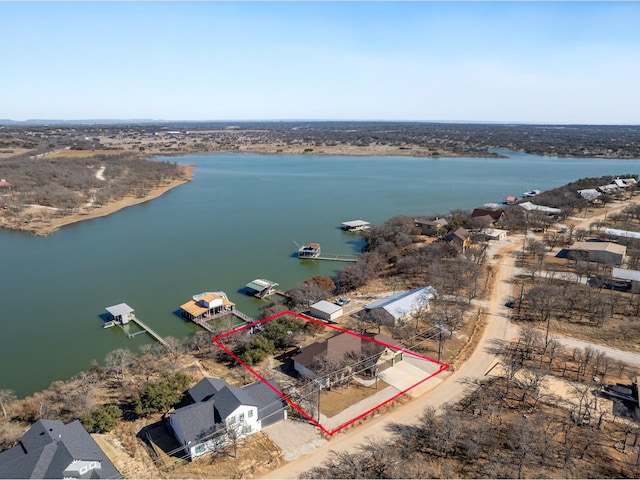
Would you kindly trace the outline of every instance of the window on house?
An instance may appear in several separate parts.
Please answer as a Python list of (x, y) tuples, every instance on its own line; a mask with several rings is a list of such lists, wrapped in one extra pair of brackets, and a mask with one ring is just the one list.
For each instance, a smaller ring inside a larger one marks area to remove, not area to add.
[(200, 444), (195, 447), (195, 455), (202, 454), (205, 452), (205, 446), (204, 444)]
[(239, 416), (239, 421), (242, 422), (245, 420), (245, 416), (244, 413), (241, 413)]
[(249, 410), (248, 413), (248, 418), (252, 418), (253, 416), (253, 410)]
[(242, 433), (245, 434), (252, 432), (251, 431), (251, 426), (249, 425), (245, 425), (244, 427), (243, 425)]
[(229, 424), (235, 424), (236, 422), (236, 418), (235, 416), (231, 416), (230, 418), (229, 416)]

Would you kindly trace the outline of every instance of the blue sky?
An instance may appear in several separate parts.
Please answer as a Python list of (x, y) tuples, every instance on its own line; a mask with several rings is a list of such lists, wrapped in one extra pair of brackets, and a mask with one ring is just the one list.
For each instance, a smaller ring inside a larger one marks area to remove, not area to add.
[(628, 2), (161, 2), (0, 2), (0, 118), (27, 119), (149, 118), (171, 120), (326, 119), (640, 124), (640, 3)]

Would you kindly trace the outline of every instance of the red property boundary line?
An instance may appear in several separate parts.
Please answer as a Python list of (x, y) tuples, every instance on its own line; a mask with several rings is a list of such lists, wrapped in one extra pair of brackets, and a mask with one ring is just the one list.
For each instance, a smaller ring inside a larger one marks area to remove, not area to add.
[[(263, 382), (297, 411), (326, 434), (331, 436), (346, 428), (366, 416), (385, 405), (389, 403), (437, 375), (450, 368), (450, 365), (416, 353), (406, 349), (388, 344), (336, 326), (327, 324), (319, 320), (290, 311), (286, 311), (243, 326), (242, 326), (214, 337), (212, 341), (257, 378)], [(364, 339), (424, 360), (440, 365), (440, 369), (398, 393), (392, 397), (350, 420), (332, 430), (328, 430), (292, 400), (286, 396), (246, 363), (221, 343), (222, 339), (242, 331), (276, 319), (283, 316), (291, 316), (335, 330), (338, 332), (345, 333)]]

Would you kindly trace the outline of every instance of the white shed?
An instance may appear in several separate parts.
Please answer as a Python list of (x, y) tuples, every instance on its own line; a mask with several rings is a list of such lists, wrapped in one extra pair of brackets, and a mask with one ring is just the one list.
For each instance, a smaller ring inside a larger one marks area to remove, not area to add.
[(317, 318), (329, 321), (333, 321), (343, 315), (343, 308), (333, 303), (323, 300), (313, 304), (310, 308), (310, 315)]

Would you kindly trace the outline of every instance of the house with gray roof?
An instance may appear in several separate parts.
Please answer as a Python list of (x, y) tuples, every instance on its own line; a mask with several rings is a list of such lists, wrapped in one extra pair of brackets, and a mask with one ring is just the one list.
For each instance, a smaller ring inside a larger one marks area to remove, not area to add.
[(7, 450), (0, 452), (0, 478), (25, 479), (51, 479), (60, 478), (95, 479), (115, 479), (123, 477), (94, 440), (84, 428), (81, 423), (77, 420), (66, 425), (59, 420), (47, 420), (41, 419), (34, 424), (23, 436), (17, 445)]
[(230, 386), (224, 379), (205, 377), (188, 392), (196, 403), (174, 410), (169, 417), (169, 423), (176, 437), (190, 458), (193, 459), (218, 449), (228, 442), (231, 434), (241, 437), (259, 431), (267, 426), (287, 418), (287, 403), (277, 391), (277, 383), (273, 380), (266, 382), (260, 381), (241, 387)]

